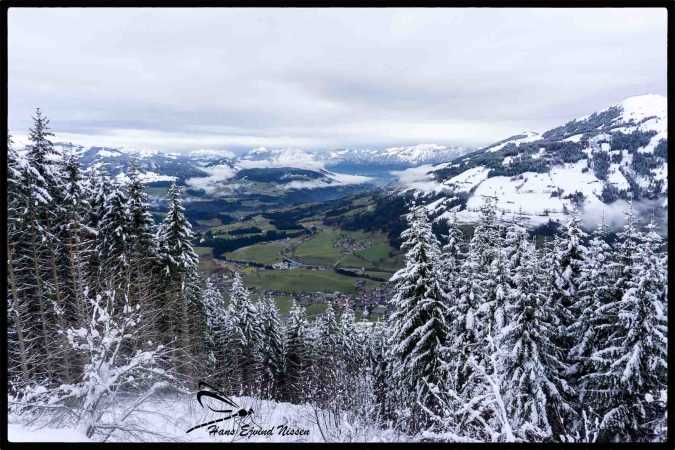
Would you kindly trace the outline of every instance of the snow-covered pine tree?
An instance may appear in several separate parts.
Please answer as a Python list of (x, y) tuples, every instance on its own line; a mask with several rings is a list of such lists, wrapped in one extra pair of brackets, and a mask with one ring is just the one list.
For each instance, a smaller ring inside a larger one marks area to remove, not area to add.
[[(33, 120), (33, 127), (29, 129), (29, 144), (26, 148), (26, 157), (30, 165), (30, 178), (25, 180), (30, 184), (34, 198), (34, 203), (41, 204), (50, 204), (55, 193), (59, 192), (61, 176), (57, 162), (60, 156), (49, 138), (55, 135), (50, 131), (49, 124), (49, 120), (44, 116), (39, 108), (37, 108)], [(50, 212), (55, 215), (56, 211), (53, 210)]]
[(222, 380), (226, 374), (226, 364), (228, 356), (228, 352), (226, 339), (229, 326), (229, 320), (227, 307), (223, 296), (211, 277), (208, 277), (205, 282), (205, 287), (202, 293), (202, 303), (204, 307), (205, 319), (205, 328), (204, 332), (205, 346), (207, 354), (207, 361), (209, 373), (215, 380)]
[(256, 306), (252, 301), (250, 292), (245, 286), (239, 273), (235, 271), (230, 292), (230, 300), (228, 310), (229, 323), (230, 327), (227, 344), (228, 351), (231, 356), (233, 389), (234, 395), (254, 395), (259, 394), (259, 378), (261, 371), (261, 361), (260, 346), (262, 342), (262, 327), (261, 318)]
[(262, 324), (260, 349), (261, 359), (263, 386), (262, 393), (265, 398), (279, 400), (285, 383), (285, 348), (284, 329), (279, 317), (279, 312), (274, 300), (271, 296), (264, 296), (261, 301), (259, 311)]
[(34, 367), (39, 364), (41, 356), (35, 325), (35, 316), (31, 308), (31, 303), (28, 272), (30, 265), (28, 259), (26, 214), (27, 200), (30, 195), (29, 188), (25, 183), (26, 163), (13, 146), (11, 138), (8, 135), (7, 172), (7, 302), (8, 373), (9, 389), (17, 392), (36, 379)]
[(89, 198), (88, 202), (90, 206), (89, 213), (87, 217), (87, 224), (93, 229), (98, 230), (99, 227), (107, 210), (106, 206), (108, 203), (107, 199), (111, 192), (111, 188), (114, 183), (104, 170), (95, 165), (88, 168), (87, 173), (87, 179)]
[(646, 234), (638, 231), (630, 219), (621, 234), (624, 248), (635, 247), (635, 252), (626, 264), (627, 254), (623, 254), (622, 285), (625, 289), (622, 296), (599, 308), (598, 313), (604, 322), (614, 319), (614, 326), (607, 338), (598, 344), (598, 350), (591, 356), (595, 371), (583, 377), (587, 398), (593, 403), (595, 412), (601, 416), (598, 441), (639, 441), (662, 440), (666, 437), (658, 435), (665, 412), (665, 395), (667, 383), (667, 338), (666, 293), (664, 289), (666, 274), (659, 251), (663, 240), (654, 230), (654, 226), (650, 225)]
[[(158, 301), (162, 293), (161, 276), (155, 222), (150, 212), (148, 198), (138, 172), (138, 161), (132, 157), (128, 173), (128, 180), (126, 187), (128, 194), (128, 202), (129, 218), (128, 222), (129, 242), (129, 293), (130, 301), (135, 304), (140, 301), (138, 294), (144, 290), (146, 286), (153, 286), (158, 294), (155, 298), (144, 298), (151, 303), (142, 305), (142, 311), (147, 312), (150, 320), (154, 322), (157, 317), (156, 312)], [(192, 295), (187, 293), (198, 287), (192, 283), (199, 283), (198, 279), (192, 281), (196, 274), (196, 271), (188, 273), (185, 295), (195, 300), (198, 294)], [(192, 312), (196, 319), (200, 317), (195, 310), (200, 308), (193, 307)], [(154, 323), (153, 328), (160, 328), (159, 324)], [(200, 324), (204, 322), (204, 317), (201, 317)]]
[(113, 182), (98, 165), (93, 165), (86, 169), (86, 187), (87, 201), (89, 205), (89, 209), (85, 217), (85, 222), (89, 229), (94, 231), (96, 235), (93, 243), (94, 249), (90, 252), (86, 264), (88, 268), (88, 284), (90, 288), (90, 294), (93, 295), (98, 291), (100, 285), (104, 284), (100, 278), (102, 271), (102, 263), (99, 259), (99, 255), (96, 248), (100, 243), (100, 237), (98, 236), (103, 219), (107, 211), (108, 198), (111, 193)]
[(106, 211), (98, 225), (98, 231), (96, 245), (97, 258), (99, 262), (99, 271), (104, 277), (111, 270), (117, 271), (122, 270), (127, 270), (129, 265), (131, 240), (128, 201), (128, 197), (124, 187), (115, 183), (111, 188), (111, 192), (106, 198), (105, 207)]
[(441, 268), (445, 282), (448, 294), (456, 297), (458, 288), (458, 279), (462, 261), (465, 256), (463, 251), (464, 239), (464, 235), (458, 224), (456, 214), (451, 221), (447, 220), (448, 233), (446, 237), (446, 242), (442, 248), (442, 255)]
[(307, 340), (308, 326), (305, 309), (303, 306), (299, 305), (293, 300), (288, 319), (286, 329), (286, 357), (285, 361), (286, 373), (286, 382), (285, 386), (284, 399), (289, 402), (300, 403), (304, 402), (307, 398), (308, 391), (307, 387), (310, 375), (311, 365), (310, 345)]
[(364, 415), (368, 412), (363, 410), (370, 389), (369, 382), (363, 369), (368, 364), (367, 339), (362, 327), (357, 326), (355, 312), (348, 301), (344, 306), (339, 320), (338, 361), (340, 365), (340, 397), (341, 407), (352, 411), (357, 410)]
[(139, 262), (141, 270), (147, 270), (153, 267), (157, 252), (155, 234), (156, 233), (154, 220), (149, 210), (148, 198), (138, 173), (138, 161), (132, 160), (128, 173), (129, 181), (127, 186), (128, 194), (128, 201), (130, 217), (130, 224), (131, 250), (133, 258)]
[[(60, 243), (56, 237), (55, 226), (62, 211), (57, 203), (61, 190), (61, 172), (57, 162), (59, 156), (50, 140), (53, 135), (48, 127), (49, 121), (38, 108), (33, 119), (33, 126), (29, 131), (29, 144), (26, 149), (26, 169), (23, 180), (29, 188), (29, 194), (26, 198), (27, 234), (27, 254), (26, 261), (29, 268), (26, 272), (31, 279), (26, 281), (32, 290), (30, 296), (33, 307), (39, 311), (40, 336), (43, 346), (43, 356), (44, 372), (52, 376), (61, 376), (71, 379), (70, 363), (61, 359), (66, 353), (65, 341), (55, 334), (58, 324), (59, 314), (64, 303), (62, 296), (62, 280), (56, 264), (57, 255), (61, 254)], [(54, 342), (59, 343), (55, 352)]]
[(581, 228), (578, 210), (574, 212), (564, 230), (562, 237), (558, 240), (554, 257), (552, 302), (555, 306), (557, 314), (561, 321), (561, 329), (556, 340), (559, 346), (563, 349), (565, 361), (567, 361), (569, 351), (575, 344), (577, 337), (573, 333), (573, 327), (578, 309), (579, 293), (582, 276), (582, 269), (585, 263), (587, 250), (583, 243), (587, 235)]
[(341, 331), (332, 303), (329, 303), (324, 313), (318, 316), (315, 320), (314, 325), (316, 329), (314, 334), (316, 339), (313, 346), (312, 377), (315, 381), (315, 390), (313, 394), (314, 399), (322, 408), (327, 408), (334, 403), (338, 390), (338, 385), (344, 375), (342, 361), (347, 355), (342, 352), (342, 339)]
[[(474, 395), (467, 392), (483, 389), (478, 386), (467, 386), (468, 380), (474, 379), (472, 365), (488, 363), (486, 338), (495, 327), (494, 322), (498, 309), (496, 305), (498, 284), (492, 278), (496, 269), (504, 265), (498, 255), (501, 250), (499, 246), (501, 241), (501, 228), (497, 223), (495, 205), (491, 198), (486, 198), (481, 208), (481, 218), (475, 229), (465, 258), (461, 266), (457, 284), (457, 296), (453, 306), (450, 320), (452, 339), (449, 345), (451, 353), (448, 357), (450, 362), (451, 384), (459, 392), (466, 390), (465, 395)], [(501, 294), (499, 311), (503, 310)], [(486, 371), (492, 373), (494, 369), (485, 367)], [(470, 355), (475, 359), (470, 365)], [(498, 264), (493, 264), (498, 258)]]
[(563, 378), (565, 366), (561, 361), (562, 355), (559, 348), (552, 342), (557, 330), (554, 314), (550, 307), (547, 296), (540, 289), (537, 274), (539, 263), (533, 244), (528, 242), (527, 234), (524, 230), (512, 229), (508, 240), (514, 250), (509, 260), (512, 265), (507, 312), (510, 319), (504, 331), (500, 349), (502, 380), (502, 386), (510, 421), (517, 436), (527, 441), (539, 441), (551, 438), (555, 429), (561, 428), (554, 425), (561, 422), (562, 412), (570, 409), (560, 389), (565, 383)]
[(390, 344), (390, 357), (392, 364), (392, 384), (399, 402), (399, 411), (398, 425), (401, 429), (414, 433), (437, 427), (443, 421), (444, 407), (438, 394), (447, 381), (443, 347), (447, 344), (448, 332), (446, 321), (448, 309), (440, 281), (441, 273), (439, 265), (440, 255), (440, 244), (434, 235), (423, 207), (413, 207), (407, 217), (409, 228), (402, 233), (402, 249), (406, 250), (405, 265), (390, 279), (395, 285), (395, 294), (391, 301), (393, 311), (388, 321), (392, 332)]
[(612, 268), (616, 280), (613, 295), (616, 298), (622, 298), (625, 293), (630, 287), (636, 275), (635, 272), (636, 267), (634, 263), (635, 256), (638, 252), (642, 237), (637, 225), (634, 209), (631, 201), (625, 215), (625, 222), (622, 230), (617, 235), (614, 256), (612, 259)]
[(484, 262), (489, 262), (488, 271), (473, 274), (479, 278), (484, 297), (482, 307), (486, 311), (485, 325), (496, 346), (499, 348), (502, 330), (507, 321), (506, 314), (506, 308), (508, 285), (508, 262), (505, 256), (504, 227), (496, 218), (496, 199), (488, 198), (482, 215), (485, 219), (477, 226), (472, 239), (472, 244)]
[[(607, 241), (608, 229), (604, 219), (595, 231), (588, 245), (587, 256), (582, 267), (582, 271), (576, 305), (574, 312), (576, 319), (570, 329), (571, 334), (575, 337), (575, 343), (570, 352), (569, 362), (572, 366), (570, 372), (570, 382), (574, 384), (577, 395), (576, 402), (577, 408), (586, 410), (586, 419), (594, 417), (585, 395), (586, 388), (582, 377), (594, 372), (596, 368), (592, 356), (603, 344), (613, 332), (615, 328), (614, 317), (598, 313), (604, 306), (613, 302), (615, 294), (616, 272), (612, 261), (613, 251)], [(580, 435), (579, 439), (589, 440), (590, 436)], [(578, 425), (577, 429), (585, 433), (585, 428)]]
[(182, 275), (192, 270), (197, 266), (199, 261), (198, 257), (194, 251), (192, 244), (194, 237), (192, 227), (185, 214), (185, 209), (182, 203), (181, 189), (173, 182), (168, 191), (168, 211), (164, 219), (157, 232), (162, 259), (163, 271), (169, 277), (176, 274)]
[(192, 243), (194, 236), (191, 225), (186, 216), (181, 196), (181, 189), (173, 182), (168, 191), (168, 211), (157, 231), (158, 244), (161, 272), (166, 282), (166, 291), (167, 299), (164, 305), (166, 312), (161, 328), (167, 338), (178, 336), (178, 343), (183, 352), (176, 353), (178, 363), (182, 372), (190, 372), (195, 361), (190, 355), (194, 355), (193, 348), (197, 343), (191, 330), (200, 329), (201, 325), (195, 323), (195, 319), (202, 316), (194, 311), (199, 308), (199, 274), (198, 269), (199, 259), (194, 251)]
[(389, 388), (391, 380), (391, 365), (388, 359), (389, 354), (388, 347), (389, 337), (387, 333), (387, 328), (383, 322), (376, 322), (371, 330), (368, 350), (370, 374), (372, 382), (373, 392), (373, 409), (371, 412), (371, 416), (376, 423), (389, 424), (393, 417), (394, 412), (392, 405), (394, 402), (393, 396)]
[(71, 300), (71, 307), (76, 308), (78, 316), (83, 316), (86, 304), (82, 295), (87, 285), (87, 271), (86, 262), (92, 252), (96, 236), (96, 232), (87, 226), (85, 217), (90, 208), (86, 189), (82, 175), (78, 156), (73, 152), (64, 153), (64, 163), (63, 202), (64, 218), (60, 234), (66, 250), (66, 260), (64, 264), (67, 269), (67, 280), (68, 296)]

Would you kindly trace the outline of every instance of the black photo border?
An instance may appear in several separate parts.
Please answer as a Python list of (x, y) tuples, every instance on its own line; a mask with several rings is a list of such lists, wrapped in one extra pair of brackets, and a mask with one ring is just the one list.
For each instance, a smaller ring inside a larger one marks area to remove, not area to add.
[[(48, 8), (153, 7), (192, 8), (215, 7), (310, 7), (314, 8), (405, 7), (415, 8), (429, 7), (532, 8), (663, 8), (667, 10), (667, 93), (672, 93), (673, 87), (671, 64), (673, 60), (672, 32), (674, 0), (530, 0), (472, 0), (436, 1), (430, 0), (367, 1), (267, 0), (260, 1), (224, 0), (160, 0), (156, 1), (142, 0), (41, 0), (0, 0), (0, 31), (2, 42), (0, 60), (0, 111), (3, 121), (0, 138), (2, 145), (0, 186), (2, 191), (0, 216), (5, 216), (7, 201), (7, 163), (8, 105), (8, 13), (11, 8), (43, 7)], [(530, 448), (534, 447), (605, 448), (615, 450), (625, 448), (675, 449), (674, 412), (675, 391), (670, 386), (673, 379), (674, 356), (672, 351), (674, 308), (668, 309), (668, 377), (669, 383), (667, 395), (668, 424), (667, 441), (659, 443), (635, 443), (631, 442), (582, 444), (578, 443), (489, 443), (474, 444), (456, 443), (422, 443), (418, 442), (400, 443), (237, 443), (228, 444), (216, 443), (88, 443), (34, 442), (8, 442), (7, 318), (6, 287), (7, 223), (3, 218), (3, 239), (2, 284), (5, 296), (0, 303), (0, 398), (0, 449), (34, 450), (68, 448), (80, 449), (101, 447), (114, 448), (130, 447), (137, 449), (160, 447), (164, 449), (173, 448), (215, 446), (269, 447), (290, 446), (331, 446), (380, 447), (398, 445), (404, 446), (451, 447)], [(668, 275), (669, 285), (673, 284), (672, 262), (668, 258)], [(673, 117), (673, 101), (668, 94), (668, 118)], [(673, 135), (673, 120), (668, 121), (668, 137)], [(668, 161), (668, 182), (672, 179), (672, 164)], [(669, 209), (668, 218), (668, 232), (672, 237), (671, 220)], [(673, 249), (673, 241), (668, 239), (668, 254)]]

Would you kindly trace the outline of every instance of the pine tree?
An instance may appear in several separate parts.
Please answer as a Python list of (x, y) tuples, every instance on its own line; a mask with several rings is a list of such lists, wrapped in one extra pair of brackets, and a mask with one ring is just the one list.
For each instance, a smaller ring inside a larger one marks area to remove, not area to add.
[(389, 423), (393, 418), (395, 400), (389, 388), (391, 377), (391, 364), (388, 358), (389, 356), (388, 346), (389, 338), (387, 334), (387, 329), (382, 322), (377, 322), (372, 329), (370, 344), (368, 347), (370, 373), (373, 386), (373, 391), (374, 407), (371, 414), (375, 421), (381, 423)]
[[(37, 107), (33, 122), (33, 126), (29, 131), (29, 139), (30, 143), (27, 147), (27, 152), (26, 156), (30, 166), (30, 177), (27, 181), (31, 187), (34, 198), (34, 204), (48, 205), (52, 202), (52, 198), (58, 193), (60, 185), (60, 174), (56, 162), (59, 156), (50, 139), (54, 134), (50, 131), (49, 124), (49, 120), (43, 116), (41, 110)], [(57, 213), (52, 209), (51, 214)]]
[(579, 405), (587, 405), (585, 394), (586, 389), (582, 377), (595, 371), (592, 356), (613, 331), (615, 327), (614, 318), (597, 313), (607, 305), (613, 302), (615, 293), (616, 274), (612, 260), (612, 249), (606, 241), (608, 230), (604, 220), (594, 233), (593, 237), (589, 243), (587, 257), (583, 265), (579, 286), (577, 305), (575, 309), (576, 320), (570, 328), (570, 332), (574, 337), (575, 343), (570, 352), (570, 362), (573, 366), (571, 372), (571, 380), (575, 385), (578, 397), (576, 400)]
[[(26, 163), (23, 181), (30, 189), (26, 199), (26, 245), (25, 261), (30, 279), (25, 280), (33, 291), (29, 294), (30, 301), (34, 308), (38, 310), (39, 332), (44, 357), (41, 371), (49, 376), (58, 375), (71, 379), (70, 367), (67, 361), (61, 359), (66, 351), (63, 340), (56, 335), (59, 314), (64, 303), (61, 297), (61, 280), (55, 264), (57, 255), (61, 254), (54, 226), (61, 212), (58, 202), (61, 185), (61, 174), (56, 163), (59, 156), (49, 138), (54, 135), (49, 129), (49, 121), (38, 108), (33, 119), (33, 126), (29, 131), (29, 143), (26, 153)], [(58, 343), (55, 350), (54, 342)]]
[(586, 236), (580, 226), (580, 219), (576, 211), (565, 228), (562, 238), (557, 243), (553, 272), (553, 296), (552, 301), (561, 320), (561, 327), (557, 341), (565, 353), (565, 360), (567, 361), (568, 353), (576, 341), (571, 329), (574, 324), (575, 317), (579, 308), (578, 302), (582, 272), (586, 257), (587, 250), (583, 243)]
[(613, 329), (592, 356), (595, 370), (584, 377), (587, 397), (593, 402), (596, 411), (600, 416), (599, 441), (644, 441), (656, 439), (658, 431), (657, 427), (665, 413), (665, 403), (663, 399), (667, 383), (667, 321), (665, 309), (665, 271), (658, 251), (662, 241), (651, 224), (647, 234), (639, 233), (630, 219), (622, 232), (624, 248), (635, 245), (636, 251), (621, 272), (625, 290), (622, 296), (599, 308), (598, 313), (604, 323), (614, 318)]
[(97, 166), (91, 166), (87, 172), (87, 176), (89, 199), (88, 201), (90, 206), (89, 213), (87, 216), (87, 224), (93, 229), (98, 230), (100, 225), (107, 210), (108, 198), (111, 193), (111, 189), (113, 183), (109, 176)]
[[(501, 239), (499, 226), (496, 221), (496, 212), (494, 202), (488, 197), (481, 208), (481, 218), (474, 231), (466, 257), (461, 265), (458, 280), (457, 296), (451, 315), (452, 340), (449, 347), (452, 351), (450, 358), (451, 383), (458, 391), (467, 390), (465, 395), (476, 396), (476, 392), (469, 395), (468, 391), (475, 391), (477, 387), (468, 386), (468, 380), (474, 378), (471, 360), (472, 355), (476, 364), (486, 364), (489, 360), (487, 352), (487, 336), (492, 334), (496, 327), (495, 319), (503, 309), (503, 293), (497, 291), (498, 285), (492, 277), (496, 274), (494, 269), (503, 267), (504, 263), (499, 256)], [(492, 372), (494, 368), (485, 367), (488, 372)]]
[(12, 144), (11, 136), (8, 136), (7, 149), (7, 295), (8, 378), (11, 389), (20, 389), (34, 381), (33, 369), (40, 357), (39, 347), (35, 337), (34, 315), (31, 309), (31, 301), (27, 275), (28, 263), (25, 241), (27, 237), (25, 214), (30, 193), (25, 181), (25, 176), (28, 169), (25, 160), (21, 158)]
[(438, 264), (440, 254), (439, 243), (433, 234), (424, 208), (413, 208), (407, 217), (409, 228), (402, 233), (402, 248), (406, 250), (405, 266), (394, 275), (391, 280), (395, 285), (395, 293), (391, 302), (393, 309), (389, 322), (392, 332), (391, 342), (392, 380), (400, 402), (401, 412), (398, 425), (407, 431), (416, 432), (437, 426), (442, 419), (443, 406), (438, 397), (438, 391), (446, 384), (446, 379), (443, 348), (448, 339), (448, 328), (446, 321), (448, 310), (442, 288), (439, 283), (440, 271)]
[(128, 174), (129, 180), (127, 188), (128, 192), (128, 200), (130, 219), (130, 233), (132, 244), (132, 253), (133, 257), (142, 263), (140, 267), (146, 270), (151, 268), (157, 253), (155, 237), (155, 227), (154, 220), (149, 210), (148, 200), (142, 183), (138, 175), (137, 161), (132, 161)]
[(262, 324), (260, 349), (263, 380), (263, 394), (265, 398), (274, 399), (280, 399), (284, 388), (286, 372), (285, 367), (285, 349), (284, 330), (279, 317), (279, 311), (271, 296), (264, 296), (261, 302), (260, 309), (260, 316)]
[(287, 401), (299, 403), (305, 401), (306, 397), (311, 366), (310, 346), (307, 339), (308, 327), (306, 316), (305, 308), (296, 304), (293, 300), (288, 319), (286, 330), (286, 391), (284, 397)]
[(315, 399), (321, 406), (326, 407), (335, 399), (340, 378), (345, 375), (340, 371), (343, 367), (342, 361), (347, 355), (342, 352), (342, 338), (340, 326), (331, 303), (329, 303), (324, 313), (317, 317), (315, 321), (315, 339), (313, 361), (313, 377), (316, 382), (316, 390), (314, 394)]
[[(161, 328), (167, 337), (179, 336), (178, 342), (183, 354), (175, 361), (180, 365), (183, 372), (188, 372), (194, 370), (192, 366), (195, 360), (191, 357), (193, 348), (197, 344), (193, 338), (191, 330), (201, 328), (194, 320), (201, 315), (195, 313), (195, 309), (199, 309), (199, 276), (198, 269), (199, 259), (194, 251), (192, 243), (194, 236), (191, 225), (185, 214), (185, 209), (182, 203), (181, 190), (174, 182), (168, 190), (168, 211), (157, 232), (161, 272), (166, 282), (166, 291), (167, 299), (164, 307), (169, 309), (166, 314)], [(171, 313), (176, 312), (177, 316)]]
[(206, 342), (205, 344), (210, 372), (215, 379), (222, 379), (226, 374), (226, 363), (228, 356), (226, 337), (229, 326), (229, 320), (227, 307), (223, 295), (209, 276), (205, 282), (205, 287), (202, 293), (202, 302), (205, 312), (205, 328), (204, 333)]
[(565, 386), (564, 373), (565, 366), (561, 361), (562, 354), (553, 342), (556, 333), (555, 318), (547, 297), (539, 288), (537, 272), (538, 260), (533, 245), (528, 243), (526, 234), (513, 229), (518, 240), (512, 242), (516, 249), (510, 262), (515, 263), (516, 254), (519, 260), (513, 267), (508, 309), (511, 320), (504, 331), (502, 344), (500, 348), (503, 367), (503, 388), (506, 400), (506, 407), (515, 430), (521, 438), (530, 441), (538, 441), (550, 438), (556, 428), (553, 424), (561, 421), (561, 412), (570, 409), (560, 389)]
[(170, 277), (177, 274), (182, 275), (194, 270), (198, 266), (199, 259), (194, 250), (192, 244), (194, 237), (192, 227), (185, 214), (185, 209), (182, 203), (181, 194), (181, 190), (174, 182), (169, 189), (168, 194), (169, 209), (158, 231), (158, 237), (161, 256), (163, 263), (163, 272)]
[(256, 395), (260, 387), (257, 381), (261, 372), (261, 361), (260, 348), (262, 341), (262, 325), (256, 305), (251, 301), (250, 293), (244, 285), (239, 273), (235, 271), (230, 292), (230, 300), (228, 310), (228, 316), (230, 320), (230, 331), (228, 339), (228, 350), (231, 356), (235, 377), (233, 377), (235, 395)]
[(115, 184), (111, 189), (110, 195), (106, 199), (105, 207), (106, 211), (102, 218), (98, 228), (96, 247), (97, 258), (100, 263), (99, 272), (103, 273), (114, 268), (114, 270), (127, 270), (129, 266), (131, 237), (130, 230), (128, 199), (127, 194), (122, 186)]
[(85, 288), (86, 278), (84, 263), (91, 252), (96, 235), (86, 222), (86, 216), (90, 208), (88, 201), (88, 196), (82, 175), (78, 156), (74, 153), (69, 153), (64, 156), (64, 167), (65, 171), (63, 195), (64, 207), (64, 218), (62, 234), (67, 250), (67, 263), (71, 290), (70, 297), (75, 298), (80, 306), (84, 306), (84, 300), (81, 295)]
[(446, 286), (446, 291), (451, 298), (458, 295), (459, 283), (459, 273), (461, 269), (461, 264), (464, 257), (462, 248), (462, 244), (464, 237), (462, 231), (457, 225), (456, 215), (452, 222), (448, 221), (448, 234), (446, 238), (446, 243), (442, 248), (441, 268)]

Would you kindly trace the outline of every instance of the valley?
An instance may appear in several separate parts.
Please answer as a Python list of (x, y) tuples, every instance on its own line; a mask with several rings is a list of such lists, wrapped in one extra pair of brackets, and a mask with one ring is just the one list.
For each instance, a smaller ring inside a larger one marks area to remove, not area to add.
[(563, 226), (576, 210), (588, 231), (604, 221), (613, 229), (618, 229), (630, 204), (643, 222), (654, 216), (665, 234), (667, 207), (667, 147), (665, 97), (649, 95), (630, 98), (542, 133), (526, 131), (479, 149), (424, 144), (375, 149), (348, 148), (326, 151), (259, 147), (236, 154), (225, 150), (167, 153), (55, 144), (65, 150), (77, 152), (84, 167), (103, 169), (118, 181), (124, 181), (132, 165), (137, 166), (157, 223), (167, 213), (166, 192), (173, 181), (184, 189), (186, 214), (193, 228), (202, 272), (224, 280), (238, 270), (258, 296), (272, 295), (285, 316), (292, 298), (308, 307), (309, 315), (319, 313), (339, 296), (351, 297), (357, 314), (377, 319), (385, 310), (387, 281), (403, 263), (400, 247), (400, 234), (406, 227), (403, 216), (411, 204), (424, 204), (438, 236), (444, 236), (448, 221), (457, 223), (466, 235), (470, 236), (485, 198), (495, 198), (498, 218), (505, 223), (517, 221), (527, 226), (539, 245)]

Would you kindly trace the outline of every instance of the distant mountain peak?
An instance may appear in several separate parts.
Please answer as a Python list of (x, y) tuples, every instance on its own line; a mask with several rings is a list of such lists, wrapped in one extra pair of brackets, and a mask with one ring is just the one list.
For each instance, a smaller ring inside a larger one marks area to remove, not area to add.
[(659, 95), (642, 95), (626, 98), (620, 102), (541, 133), (526, 131), (512, 136), (448, 163), (427, 167), (421, 167), (400, 172), (398, 176), (406, 191), (413, 191), (418, 198), (427, 199), (437, 218), (455, 211), (467, 221), (476, 220), (475, 211), (484, 195), (496, 196), (503, 213), (508, 214), (523, 211), (530, 215), (530, 225), (543, 224), (550, 220), (559, 221), (577, 207), (589, 216), (611, 211), (617, 217), (623, 217), (616, 205), (630, 199), (637, 201), (643, 200), (666, 208), (667, 186), (667, 99)]

